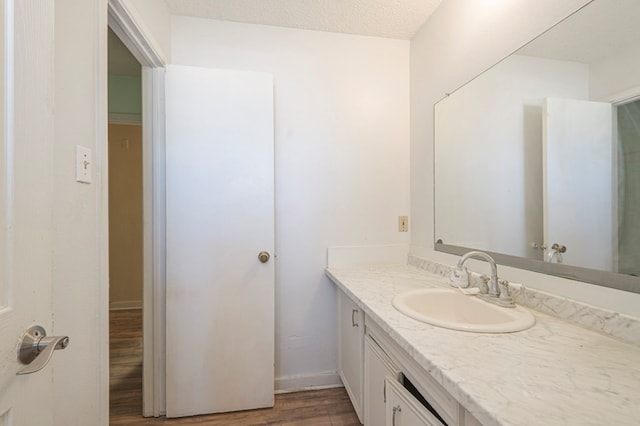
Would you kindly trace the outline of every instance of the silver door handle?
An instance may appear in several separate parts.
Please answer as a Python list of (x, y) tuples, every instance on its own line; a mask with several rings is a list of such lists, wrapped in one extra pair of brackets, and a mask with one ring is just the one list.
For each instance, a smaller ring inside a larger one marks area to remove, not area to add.
[(69, 338), (66, 336), (58, 336), (46, 337), (46, 332), (44, 328), (35, 324), (24, 332), (17, 349), (18, 359), (25, 366), (15, 374), (20, 375), (33, 373), (38, 371), (45, 367), (53, 355), (54, 350), (65, 349), (69, 343)]

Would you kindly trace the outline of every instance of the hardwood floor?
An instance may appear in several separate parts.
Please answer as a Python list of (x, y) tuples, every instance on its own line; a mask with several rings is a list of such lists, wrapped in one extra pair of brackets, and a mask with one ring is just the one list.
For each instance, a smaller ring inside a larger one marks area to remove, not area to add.
[(142, 391), (142, 319), (140, 310), (111, 311), (110, 319), (110, 425), (199, 425), (203, 426), (224, 425), (238, 426), (259, 425), (355, 426), (360, 426), (359, 422), (344, 388), (338, 388), (276, 395), (274, 408), (176, 419), (156, 418), (145, 418), (141, 417)]
[(141, 413), (142, 399), (142, 310), (132, 310), (110, 311), (109, 325), (110, 329), (110, 420), (110, 424), (128, 425)]

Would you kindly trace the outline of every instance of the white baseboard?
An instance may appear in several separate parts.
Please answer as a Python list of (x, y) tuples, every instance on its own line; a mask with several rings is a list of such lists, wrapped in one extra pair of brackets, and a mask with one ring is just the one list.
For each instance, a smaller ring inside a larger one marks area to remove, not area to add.
[(407, 264), (409, 249), (409, 244), (389, 244), (387, 245), (355, 246), (341, 247), (329, 247), (327, 250), (327, 263), (328, 267), (337, 267), (361, 265), (386, 264)]
[(336, 371), (330, 371), (306, 375), (301, 375), (278, 377), (275, 380), (275, 393), (278, 394), (287, 393), (310, 390), (315, 390), (339, 387), (343, 386), (341, 379)]
[(123, 310), (138, 309), (142, 309), (142, 301), (140, 300), (136, 300), (132, 301), (124, 301), (110, 302), (109, 305), (109, 310)]
[(139, 125), (143, 124), (142, 123), (142, 115), (140, 114), (113, 113), (108, 113), (108, 123), (111, 124)]

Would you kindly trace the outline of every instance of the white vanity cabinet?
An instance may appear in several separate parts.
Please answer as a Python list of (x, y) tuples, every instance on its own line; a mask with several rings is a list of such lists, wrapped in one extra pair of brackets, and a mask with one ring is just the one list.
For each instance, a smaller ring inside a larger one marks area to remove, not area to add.
[(342, 291), (338, 291), (338, 371), (360, 421), (366, 426), (410, 426), (417, 425), (426, 426), (482, 426), (479, 422), (474, 418), (422, 367), (414, 360), (379, 326), (365, 314), (362, 309)]
[(465, 412), (464, 425), (465, 426), (481, 426), (483, 425), (468, 412)]
[(387, 399), (386, 408), (386, 426), (443, 426), (443, 424), (423, 406), (394, 378), (386, 378)]
[(364, 312), (347, 296), (342, 291), (338, 291), (338, 372), (361, 423), (363, 419), (362, 413), (363, 403), (363, 357), (364, 335)]

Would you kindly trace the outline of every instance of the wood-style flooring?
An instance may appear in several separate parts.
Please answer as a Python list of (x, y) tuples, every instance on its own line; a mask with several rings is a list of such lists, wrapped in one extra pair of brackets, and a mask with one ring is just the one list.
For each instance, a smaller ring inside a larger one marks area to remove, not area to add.
[(255, 425), (360, 426), (359, 422), (344, 388), (338, 388), (276, 395), (274, 408), (176, 419), (156, 418), (145, 418), (141, 417), (142, 391), (142, 319), (140, 310), (126, 310), (110, 312), (110, 425), (199, 425), (203, 426), (224, 425), (246, 426)]

